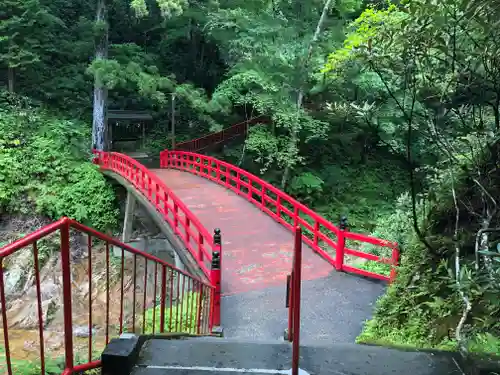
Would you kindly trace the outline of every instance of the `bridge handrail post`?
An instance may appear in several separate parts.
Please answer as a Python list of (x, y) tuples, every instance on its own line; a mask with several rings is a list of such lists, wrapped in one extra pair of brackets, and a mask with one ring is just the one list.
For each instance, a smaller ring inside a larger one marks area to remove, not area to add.
[(300, 226), (295, 227), (294, 252), (294, 258), (292, 275), (292, 296), (293, 302), (292, 325), (291, 339), (292, 343), (292, 375), (299, 375), (300, 327), (301, 303), (301, 285), (302, 277), (301, 273), (302, 265), (302, 230)]
[(172, 159), (171, 153), (172, 152), (167, 149), (164, 150), (160, 152), (160, 168), (168, 168), (170, 165), (171, 167), (171, 157)]
[(165, 155), (167, 151), (168, 150), (162, 150), (164, 151), (160, 151), (160, 168), (164, 168), (166, 167), (165, 162)]
[(396, 276), (396, 268), (398, 267), (399, 263), (399, 257), (400, 255), (398, 247), (394, 247), (392, 250), (392, 258), (390, 276), (390, 283), (391, 283), (395, 280)]
[(219, 228), (214, 229), (213, 242), (213, 247), (211, 269), (211, 282), (215, 289), (214, 292), (213, 308), (212, 319), (212, 327), (219, 327), (221, 323), (221, 311), (220, 313), (221, 305), (221, 260), (222, 256), (221, 249), (222, 251), (221, 242), (221, 233)]
[[(292, 271), (287, 277), (287, 296), (288, 318), (288, 326), (285, 332), (285, 339), (292, 343), (293, 339), (293, 325), (294, 303), (295, 301), (293, 296), (294, 288), (294, 271), (295, 265), (292, 266)], [(295, 261), (295, 255), (294, 256), (294, 263)], [(295, 250), (294, 253), (295, 254)]]
[(343, 270), (344, 257), (345, 245), (345, 233), (348, 227), (347, 216), (342, 216), (340, 220), (339, 229), (337, 237), (337, 247), (335, 255), (335, 268), (338, 272)]
[(65, 353), (65, 370), (73, 370), (74, 365), (73, 338), (72, 313), (71, 277), (70, 258), (70, 225), (69, 220), (66, 220), (60, 228), (61, 265), (63, 293), (63, 310)]

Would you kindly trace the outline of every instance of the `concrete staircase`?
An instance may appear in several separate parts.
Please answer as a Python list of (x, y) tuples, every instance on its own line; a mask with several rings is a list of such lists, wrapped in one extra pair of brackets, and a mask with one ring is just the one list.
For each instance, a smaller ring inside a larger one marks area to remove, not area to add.
[[(289, 343), (281, 341), (250, 341), (209, 337), (181, 337), (175, 338), (139, 337), (132, 336), (128, 338), (114, 339), (102, 354), (103, 375), (210, 375), (214, 374), (239, 375), (291, 374), (291, 365), (292, 349)], [(444, 355), (434, 355), (429, 353), (400, 351), (385, 348), (352, 344), (335, 344), (318, 346), (310, 345), (301, 347), (300, 356), (300, 367), (304, 375), (463, 375), (452, 357)]]

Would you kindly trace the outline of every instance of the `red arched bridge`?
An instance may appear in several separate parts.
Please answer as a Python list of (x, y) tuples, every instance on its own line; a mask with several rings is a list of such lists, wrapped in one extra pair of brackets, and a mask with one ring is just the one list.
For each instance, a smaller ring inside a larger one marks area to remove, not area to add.
[[(124, 154), (109, 152), (95, 152), (95, 163), (105, 172), (139, 194), (169, 226), (191, 260), (201, 271), (197, 277), (158, 258), (67, 218), (62, 219), (2, 248), (0, 254), (4, 265), (15, 255), (32, 257), (33, 270), (28, 284), (36, 322), (33, 328), (42, 373), (50, 365), (47, 355), (50, 338), (47, 307), (44, 303), (44, 266), (40, 262), (40, 248), (50, 242), (60, 247), (60, 262), (52, 267), (57, 272), (63, 303), (59, 313), (64, 340), (64, 374), (71, 374), (100, 366), (98, 351), (113, 337), (123, 332), (150, 333), (183, 332), (193, 334), (221, 333), (219, 327), (224, 326), (224, 335), (257, 339), (278, 338), (286, 326), (288, 339), (297, 343), (301, 324), (304, 340), (352, 341), (371, 312), (374, 300), (383, 292), (383, 286), (368, 280), (392, 281), (399, 258), (397, 244), (348, 230), (346, 223), (336, 226), (297, 200), (258, 177), (229, 163), (198, 153), (209, 147), (246, 134), (248, 127), (259, 120), (253, 119), (204, 137), (177, 145), (177, 149), (160, 152), (160, 169), (150, 169)], [(6, 280), (9, 266), (0, 268), (0, 298), (3, 327), (3, 368), (8, 375), (16, 373), (18, 347), (10, 343), (19, 333), (15, 321), (14, 295)], [(388, 274), (370, 272), (362, 268), (364, 260), (387, 264)], [(388, 258), (360, 251), (363, 243), (387, 249)], [(83, 266), (86, 293), (78, 295), (76, 280)], [(72, 253), (83, 246), (86, 261), (73, 261)], [(96, 273), (96, 265), (104, 262), (105, 268)], [(110, 249), (122, 251), (117, 260)], [(299, 326), (300, 301), (304, 318)], [(82, 360), (82, 345), (86, 354)]]

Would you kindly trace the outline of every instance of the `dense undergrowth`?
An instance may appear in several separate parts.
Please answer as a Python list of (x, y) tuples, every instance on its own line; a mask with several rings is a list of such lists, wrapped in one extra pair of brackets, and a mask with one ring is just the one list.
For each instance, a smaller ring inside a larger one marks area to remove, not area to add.
[(29, 100), (1, 91), (0, 96), (0, 212), (4, 214), (14, 213), (19, 214), (28, 214), (34, 212), (55, 219), (66, 216), (101, 230), (110, 228), (117, 224), (117, 214), (114, 193), (96, 166), (91, 163), (88, 127), (82, 122), (64, 119), (53, 115), (42, 109), (32, 106)]
[[(498, 302), (498, 287), (489, 276), (485, 275), (484, 269), (475, 270), (474, 251), (476, 238), (473, 234), (477, 229), (477, 224), (468, 209), (459, 207), (463, 216), (458, 243), (452, 238), (454, 224), (453, 200), (448, 181), (444, 180), (433, 186), (431, 191), (439, 191), (443, 194), (440, 201), (430, 208), (425, 208), (421, 203), (417, 208), (421, 226), (429, 229), (426, 239), (441, 251), (441, 256), (437, 258), (431, 254), (413, 229), (413, 220), (410, 196), (404, 195), (400, 199), (394, 213), (380, 220), (374, 235), (397, 241), (403, 254), (396, 281), (389, 287), (386, 294), (379, 299), (373, 319), (368, 321), (357, 342), (411, 348), (431, 348), (445, 350), (459, 350), (456, 333), (461, 317), (465, 317), (463, 329), (466, 336), (464, 342), (468, 352), (474, 353), (500, 355), (500, 324), (496, 318), (500, 313)], [(459, 200), (470, 199), (479, 204), (479, 197), (470, 196), (471, 190), (470, 179), (462, 175), (456, 191)], [(456, 263), (454, 256), (456, 246), (460, 247), (464, 253), (460, 268), (460, 285), (456, 281)], [(461, 295), (462, 290), (471, 305), (471, 309), (464, 316), (464, 302)], [(486, 167), (490, 165), (490, 159), (483, 161)], [(492, 246), (496, 246), (495, 238), (491, 238)]]
[[(368, 6), (351, 24), (343, 44), (333, 48), (323, 69), (335, 85), (341, 84), (352, 73), (374, 92), (381, 87), (380, 95), (351, 104), (359, 116), (383, 133), (380, 141), (389, 145), (394, 153), (405, 154), (409, 197), (401, 197), (398, 208), (391, 215), (379, 218), (374, 235), (399, 241), (402, 257), (397, 279), (378, 303), (374, 318), (367, 323), (358, 341), (403, 346), (456, 349), (466, 352), (499, 354), (500, 326), (495, 316), (499, 316), (500, 255), (496, 228), (499, 224), (498, 195), (498, 133), (500, 128), (498, 79), (498, 10), (491, 7), (491, 3), (479, 0), (465, 3), (453, 0), (434, 3), (416, 0)], [(471, 60), (478, 61), (476, 65), (467, 64)]]
[[(197, 334), (198, 330), (198, 320), (202, 315), (198, 305), (200, 293), (198, 292), (187, 292), (181, 302), (170, 307), (165, 308), (164, 315), (164, 332), (179, 332), (191, 334)], [(161, 332), (161, 305), (157, 305), (156, 307), (147, 309), (145, 313), (145, 333), (149, 334)]]

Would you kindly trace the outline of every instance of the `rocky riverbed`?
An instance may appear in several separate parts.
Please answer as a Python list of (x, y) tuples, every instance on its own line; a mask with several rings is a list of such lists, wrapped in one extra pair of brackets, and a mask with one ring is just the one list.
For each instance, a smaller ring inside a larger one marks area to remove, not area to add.
[[(104, 245), (97, 243), (92, 247), (91, 262), (92, 275), (89, 282), (89, 255), (87, 249), (88, 240), (86, 235), (72, 234), (71, 255), (73, 327), (75, 351), (87, 355), (89, 342), (89, 296), (91, 300), (92, 320), (92, 344), (96, 356), (104, 348), (107, 325), (110, 336), (117, 335), (119, 328), (121, 288), (122, 283), (121, 270), (121, 260), (110, 255), (110, 265), (106, 267), (106, 249)], [(33, 251), (30, 247), (21, 250), (4, 259), (3, 263), (8, 325), (9, 344), (12, 357), (16, 360), (37, 360), (40, 356), (39, 319)], [(46, 357), (59, 357), (64, 352), (63, 327), (63, 311), (61, 266), (58, 235), (38, 242), (40, 286), (44, 342)], [(131, 329), (131, 318), (133, 309), (134, 271), (136, 276), (135, 299), (136, 317), (144, 308), (144, 287), (145, 261), (138, 258), (135, 268), (132, 257), (126, 257), (125, 262), (123, 282), (124, 290), (124, 317), (126, 328)], [(8, 220), (0, 218), (0, 246), (11, 242), (25, 234), (45, 225), (50, 221), (39, 218), (19, 217), (9, 217)], [(152, 307), (156, 298), (154, 294), (154, 269), (152, 264), (148, 264), (146, 296), (146, 308)], [(106, 311), (107, 291), (107, 270), (109, 270), (109, 319)], [(5, 342), (1, 331), (0, 348), (5, 349)], [(0, 355), (0, 362), (4, 362), (3, 357), (2, 351)], [(136, 327), (142, 323), (136, 321)]]

